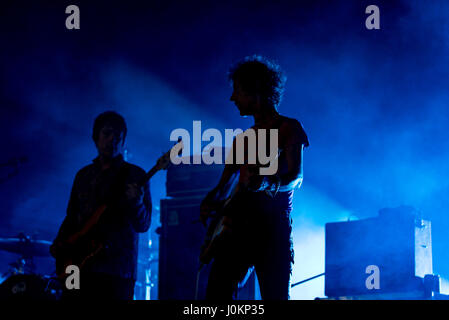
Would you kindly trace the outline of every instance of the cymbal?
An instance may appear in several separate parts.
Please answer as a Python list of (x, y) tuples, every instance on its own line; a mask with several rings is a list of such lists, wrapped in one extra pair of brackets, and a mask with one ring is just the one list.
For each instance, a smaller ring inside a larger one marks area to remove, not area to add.
[(48, 241), (44, 240), (32, 240), (28, 238), (0, 238), (0, 250), (2, 250), (14, 253), (20, 254), (26, 257), (40, 256), (43, 257), (50, 255), (49, 248), (52, 243)]

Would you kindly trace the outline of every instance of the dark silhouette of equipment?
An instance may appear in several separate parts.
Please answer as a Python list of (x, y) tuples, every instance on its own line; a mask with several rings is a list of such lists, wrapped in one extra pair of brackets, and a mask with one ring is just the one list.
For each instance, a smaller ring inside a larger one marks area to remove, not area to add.
[(21, 233), (15, 238), (0, 238), (0, 250), (8, 251), (14, 253), (20, 254), (25, 257), (41, 256), (49, 256), (50, 254), (49, 250), (51, 243), (50, 241), (42, 240), (36, 240), (22, 233)]
[(51, 243), (50, 241), (34, 239), (30, 236), (20, 233), (16, 238), (0, 238), (0, 250), (6, 251), (20, 255), (18, 260), (9, 264), (10, 268), (7, 273), (1, 275), (7, 279), (0, 284), (0, 300), (59, 300), (62, 291), (61, 284), (55, 278), (50, 276), (37, 274), (35, 271), (34, 257), (45, 257), (50, 256), (49, 250)]
[[(167, 174), (167, 195), (172, 198), (161, 199), (160, 212), (161, 227), (158, 231), (160, 236), (159, 243), (159, 250), (158, 299), (163, 300), (183, 300), (204, 299), (210, 265), (203, 268), (197, 280), (200, 249), (204, 241), (206, 229), (199, 221), (200, 204), (205, 195), (217, 184), (225, 165), (185, 164), (168, 167)], [(253, 272), (246, 283), (238, 292), (238, 298), (243, 300), (250, 299), (255, 299), (255, 276)], [(195, 298), (196, 289), (198, 279), (198, 294)]]
[(401, 207), (380, 210), (378, 217), (354, 221), (331, 223), (326, 224), (325, 257), (325, 293), (329, 298), (350, 297), (377, 299), (423, 299), (428, 298), (434, 293), (439, 294), (439, 277), (432, 275), (432, 260), (431, 222), (422, 219), (418, 211), (410, 207)]

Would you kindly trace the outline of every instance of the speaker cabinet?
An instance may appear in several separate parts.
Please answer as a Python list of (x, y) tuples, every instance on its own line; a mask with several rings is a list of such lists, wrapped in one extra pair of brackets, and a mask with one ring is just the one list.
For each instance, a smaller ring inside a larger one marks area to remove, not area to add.
[(388, 209), (381, 212), (379, 217), (355, 221), (331, 223), (325, 225), (325, 294), (330, 297), (386, 293), (419, 291), (423, 290), (423, 279), (426, 274), (432, 274), (432, 268), (431, 223), (417, 218), (414, 214), (405, 211)]
[[(224, 164), (214, 164), (208, 165), (204, 163), (196, 164), (194, 159), (198, 161), (199, 156), (190, 156), (183, 159), (188, 159), (188, 164), (181, 164), (169, 166), (167, 170), (166, 193), (168, 197), (194, 197), (198, 194), (205, 194), (217, 185), (218, 182), (224, 169)], [(224, 156), (224, 149), (222, 152)]]
[[(198, 221), (200, 204), (205, 194), (192, 197), (167, 199), (161, 199), (161, 224), (159, 246), (159, 289), (158, 296), (160, 300), (194, 300), (197, 277), (197, 273), (199, 265), (199, 252), (204, 239), (206, 230), (202, 224)], [(248, 280), (243, 288), (239, 292), (239, 299), (245, 300), (250, 299), (254, 299), (255, 291), (255, 278), (253, 274)], [(204, 299), (207, 282), (210, 266), (206, 266), (200, 273), (198, 291), (198, 299)]]

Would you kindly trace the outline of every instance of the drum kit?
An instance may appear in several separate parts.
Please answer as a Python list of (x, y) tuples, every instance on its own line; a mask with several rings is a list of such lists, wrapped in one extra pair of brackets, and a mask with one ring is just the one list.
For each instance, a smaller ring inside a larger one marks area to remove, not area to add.
[[(0, 273), (0, 300), (34, 299), (35, 300), (57, 300), (61, 297), (62, 289), (60, 283), (56, 277), (37, 274), (33, 259), (35, 257), (46, 257), (50, 256), (49, 250), (51, 242), (43, 240), (37, 240), (20, 232), (17, 237), (11, 238), (0, 238), (0, 250), (7, 251), (19, 255), (19, 259), (9, 264), (9, 270), (4, 273)], [(0, 177), (0, 184), (9, 180), (19, 173), (19, 167), (28, 161), (28, 156), (23, 156), (19, 157), (14, 157), (0, 164), (0, 168), (13, 168), (11, 172), (4, 174)]]
[[(0, 273), (0, 301), (5, 300), (18, 300), (22, 299), (35, 300), (61, 300), (62, 288), (60, 279), (55, 276), (43, 275), (36, 273), (36, 268), (32, 258), (39, 257), (49, 257), (51, 242), (44, 240), (36, 240), (22, 233), (16, 237), (10, 238), (0, 238), (0, 250), (10, 252), (19, 255), (19, 259), (9, 264), (9, 270), (4, 273)], [(151, 292), (155, 282), (154, 275), (151, 271), (152, 264), (159, 261), (153, 253), (145, 259), (138, 259), (139, 268), (144, 270), (144, 277), (136, 282), (135, 294), (137, 300), (148, 300), (152, 298)]]
[(17, 237), (11, 238), (0, 238), (0, 250), (2, 250), (17, 254), (21, 257), (18, 260), (9, 264), (10, 268), (6, 273), (0, 275), (0, 279), (4, 279), (0, 284), (0, 300), (22, 299), (45, 300), (59, 300), (62, 292), (62, 288), (60, 283), (56, 277), (37, 274), (35, 266), (33, 262), (33, 257), (46, 257), (50, 256), (49, 250), (51, 242), (44, 240), (35, 240), (21, 232)]

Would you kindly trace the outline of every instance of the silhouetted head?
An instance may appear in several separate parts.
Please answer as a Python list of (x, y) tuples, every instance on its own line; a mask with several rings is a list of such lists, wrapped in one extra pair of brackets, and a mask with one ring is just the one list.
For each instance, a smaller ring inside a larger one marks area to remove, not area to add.
[(282, 98), (285, 86), (286, 78), (278, 65), (263, 57), (257, 55), (253, 55), (245, 58), (230, 68), (228, 76), (233, 86), (233, 92), (230, 100), (234, 102), (239, 110), (242, 116), (249, 115), (253, 115), (265, 108), (277, 110)]
[(113, 111), (107, 111), (97, 116), (94, 122), (93, 132), (92, 137), (96, 145), (99, 155), (105, 158), (112, 158), (120, 154), (124, 145), (127, 132), (127, 127), (124, 118), (119, 114)]

